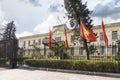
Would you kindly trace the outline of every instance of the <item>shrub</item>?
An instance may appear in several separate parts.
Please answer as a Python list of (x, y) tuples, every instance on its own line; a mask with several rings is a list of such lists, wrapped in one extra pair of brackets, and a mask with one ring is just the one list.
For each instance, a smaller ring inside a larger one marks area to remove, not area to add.
[(120, 54), (116, 54), (115, 56), (115, 60), (120, 60)]
[(0, 64), (6, 64), (7, 60), (3, 58), (0, 58)]
[(38, 67), (51, 68), (61, 69), (76, 70), (89, 71), (104, 72), (119, 72), (117, 71), (118, 63), (115, 61), (112, 62), (108, 61), (103, 62), (101, 61), (97, 61), (95, 62), (92, 60), (93, 61), (89, 60), (25, 60), (25, 64), (29, 65), (30, 66)]

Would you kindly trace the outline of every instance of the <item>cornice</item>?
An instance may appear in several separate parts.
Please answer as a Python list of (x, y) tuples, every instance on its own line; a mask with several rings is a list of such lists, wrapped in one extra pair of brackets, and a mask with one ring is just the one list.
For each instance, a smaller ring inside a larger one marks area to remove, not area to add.
[[(120, 27), (120, 22), (115, 23), (105, 24), (105, 27), (108, 28)], [(92, 28), (93, 29), (97, 29), (101, 28), (101, 25), (97, 25)]]
[[(21, 37), (18, 39), (24, 39), (31, 38), (42, 37), (49, 36), (49, 33), (46, 33), (42, 34), (37, 34), (29, 36)], [(56, 33), (54, 32), (59, 31), (64, 32), (64, 28), (65, 24), (63, 24), (54, 26), (53, 27), (52, 33)], [(105, 28), (109, 28), (120, 27), (120, 22), (115, 23), (105, 24)], [(92, 28), (93, 30), (97, 29), (101, 29), (101, 25), (97, 25)], [(67, 32), (68, 33), (72, 33), (74, 31), (72, 29), (68, 29), (66, 26)]]
[(23, 39), (30, 38), (41, 37), (50, 35), (47, 33), (44, 34), (37, 34), (29, 36), (21, 37), (18, 39)]

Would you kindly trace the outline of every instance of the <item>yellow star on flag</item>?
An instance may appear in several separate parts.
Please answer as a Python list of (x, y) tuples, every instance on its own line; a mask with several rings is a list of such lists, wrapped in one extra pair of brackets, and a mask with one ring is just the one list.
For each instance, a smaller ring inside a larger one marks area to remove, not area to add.
[(90, 33), (87, 29), (86, 31), (85, 29), (84, 34), (88, 36), (89, 34), (90, 36)]

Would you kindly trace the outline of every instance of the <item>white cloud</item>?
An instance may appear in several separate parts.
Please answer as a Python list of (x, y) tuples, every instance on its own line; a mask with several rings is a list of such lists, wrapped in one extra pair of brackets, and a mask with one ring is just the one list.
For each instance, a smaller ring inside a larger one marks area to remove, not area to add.
[[(101, 0), (83, 0), (83, 3), (87, 2), (87, 5), (90, 10), (93, 10), (95, 6), (101, 2)], [(94, 3), (94, 4), (93, 5), (93, 3)]]
[(0, 11), (0, 18), (3, 18), (4, 17), (4, 13), (1, 9)]
[(120, 21), (120, 8), (119, 10), (120, 6), (115, 4), (115, 0), (104, 0), (102, 3), (102, 0), (101, 1), (101, 2), (94, 7), (92, 15), (94, 25), (95, 24), (96, 25), (100, 25), (101, 23), (101, 19), (102, 21), (101, 16), (104, 20), (105, 24), (113, 23), (118, 22)]
[[(29, 32), (40, 33), (45, 33), (49, 31), (49, 26), (51, 26), (51, 27), (58, 24), (57, 16), (59, 16), (62, 22), (60, 23), (64, 23), (68, 20), (67, 19), (63, 19), (64, 14), (65, 10), (60, 6), (63, 4), (64, 0), (1, 0), (0, 5), (0, 26), (2, 23), (6, 23), (6, 21), (10, 21), (13, 20), (18, 23), (16, 25), (17, 33), (22, 33), (17, 35), (19, 36), (23, 36), (27, 34), (33, 34)], [(115, 5), (114, 6), (115, 0), (82, 0), (85, 3), (87, 1), (87, 5), (90, 10), (100, 10), (98, 8), (94, 9), (96, 6), (100, 4), (104, 6), (103, 7), (106, 5), (110, 5), (107, 3), (113, 3), (113, 4), (110, 8), (109, 6), (109, 10), (111, 10), (111, 7), (117, 7), (119, 6), (120, 2)], [(107, 17), (103, 20), (105, 20), (105, 23), (116, 22), (120, 21), (119, 19), (115, 19), (114, 21), (114, 18), (120, 18), (120, 15), (118, 11), (118, 14), (114, 15), (113, 14), (109, 16), (113, 16), (110, 18)], [(94, 25), (101, 24), (101, 18), (97, 16), (92, 16)], [(115, 8), (113, 10), (113, 12), (116, 11)], [(104, 9), (102, 7), (101, 10), (103, 10)], [(23, 1), (27, 1), (28, 2), (23, 2)], [(39, 5), (40, 3), (40, 7)], [(92, 11), (94, 12), (96, 11)], [(101, 11), (103, 12), (105, 11)], [(5, 11), (2, 11), (3, 10)]]
[(1, 24), (4, 18), (5, 14), (1, 9), (0, 7), (0, 25), (3, 25)]
[(40, 33), (40, 34), (49, 32), (49, 27), (51, 27), (51, 28), (56, 25), (60, 24), (60, 23), (57, 18), (57, 15), (55, 14), (50, 14), (46, 20), (40, 24), (38, 24), (34, 29), (35, 34), (36, 33)]
[(26, 31), (25, 31), (21, 33), (20, 34), (16, 33), (16, 37), (19, 38), (21, 37), (33, 35), (34, 34)]

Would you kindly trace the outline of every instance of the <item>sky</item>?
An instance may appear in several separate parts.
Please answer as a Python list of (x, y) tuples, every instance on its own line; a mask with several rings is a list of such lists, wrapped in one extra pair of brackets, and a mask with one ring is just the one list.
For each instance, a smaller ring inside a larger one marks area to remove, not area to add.
[[(41, 34), (49, 32), (49, 27), (51, 27), (60, 24), (68, 22), (68, 20), (66, 16), (65, 17), (66, 10), (64, 8), (64, 0), (0, 0), (0, 27), (5, 26), (8, 22), (13, 21), (15, 21), (16, 29), (16, 35), (18, 38), (20, 37), (32, 35), (37, 34)], [(116, 22), (120, 22), (120, 0), (86, 0), (82, 0), (84, 4), (87, 1), (87, 5), (89, 9), (93, 11), (91, 15), (90, 15), (93, 20), (93, 24), (96, 25), (100, 25), (101, 23), (101, 16), (103, 19), (105, 24), (115, 23)], [(58, 20), (58, 15), (61, 21)], [(68, 26), (69, 28), (69, 25)]]

